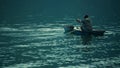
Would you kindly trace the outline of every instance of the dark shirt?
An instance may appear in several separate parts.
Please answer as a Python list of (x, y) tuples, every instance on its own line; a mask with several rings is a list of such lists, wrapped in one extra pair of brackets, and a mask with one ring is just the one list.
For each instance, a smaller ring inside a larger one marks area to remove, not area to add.
[(82, 21), (80, 22), (82, 22), (82, 26), (81, 27), (83, 31), (88, 31), (86, 32), (92, 31), (92, 27), (90, 19), (86, 19)]

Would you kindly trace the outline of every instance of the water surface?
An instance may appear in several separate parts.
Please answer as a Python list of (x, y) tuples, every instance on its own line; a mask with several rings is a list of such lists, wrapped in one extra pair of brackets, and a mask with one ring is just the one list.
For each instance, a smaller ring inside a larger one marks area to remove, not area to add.
[[(92, 36), (90, 37), (78, 36), (74, 35), (64, 34), (64, 30), (63, 27), (64, 25), (68, 25), (69, 23), (75, 25), (74, 18), (72, 17), (67, 17), (60, 19), (56, 19), (52, 18), (56, 21), (50, 22), (49, 21), (49, 20), (41, 22), (43, 23), (22, 24), (24, 23), (18, 24), (0, 24), (0, 62), (0, 67), (7, 68), (119, 68), (120, 66), (120, 48), (119, 43), (120, 45), (120, 38), (119, 40), (120, 34), (120, 26), (115, 24), (109, 26), (104, 24), (103, 24), (99, 26), (98, 25), (94, 26), (93, 27), (97, 29), (101, 29), (106, 30), (105, 34), (104, 36), (96, 37)], [(31, 19), (28, 19), (27, 22), (31, 22)]]

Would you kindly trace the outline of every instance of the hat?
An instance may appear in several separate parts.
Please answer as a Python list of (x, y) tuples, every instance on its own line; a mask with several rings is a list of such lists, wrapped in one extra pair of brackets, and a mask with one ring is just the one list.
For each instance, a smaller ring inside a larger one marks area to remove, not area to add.
[(90, 16), (86, 15), (85, 14), (84, 18), (88, 18)]

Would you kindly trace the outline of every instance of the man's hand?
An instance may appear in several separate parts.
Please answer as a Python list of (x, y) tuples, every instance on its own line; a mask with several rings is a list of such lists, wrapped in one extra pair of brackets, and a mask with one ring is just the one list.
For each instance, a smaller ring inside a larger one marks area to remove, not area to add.
[(82, 21), (80, 19), (76, 19), (76, 21), (80, 23)]

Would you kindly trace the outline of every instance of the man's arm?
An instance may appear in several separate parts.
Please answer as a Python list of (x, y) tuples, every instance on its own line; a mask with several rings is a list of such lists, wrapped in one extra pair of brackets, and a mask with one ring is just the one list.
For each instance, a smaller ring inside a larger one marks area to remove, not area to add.
[(75, 20), (79, 23), (83, 22), (79, 19), (77, 19)]

